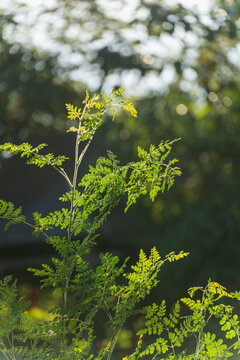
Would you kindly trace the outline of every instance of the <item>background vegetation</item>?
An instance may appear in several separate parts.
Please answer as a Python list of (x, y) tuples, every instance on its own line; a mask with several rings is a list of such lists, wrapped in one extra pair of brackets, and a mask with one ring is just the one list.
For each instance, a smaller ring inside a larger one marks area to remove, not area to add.
[[(121, 255), (136, 255), (140, 247), (146, 250), (156, 245), (162, 254), (182, 250), (190, 251), (190, 256), (180, 264), (173, 265), (162, 272), (162, 284), (165, 298), (180, 297), (189, 286), (205, 283), (209, 277), (231, 289), (239, 289), (239, 235), (240, 231), (239, 188), (239, 156), (240, 150), (239, 111), (239, 61), (240, 3), (232, 0), (210, 2), (208, 9), (189, 7), (183, 3), (153, 0), (128, 3), (123, 1), (80, 1), (74, 0), (43, 3), (36, 6), (27, 2), (10, 0), (0, 5), (0, 120), (0, 133), (1, 143), (9, 141), (39, 143), (42, 137), (51, 145), (49, 151), (66, 153), (71, 147), (71, 140), (62, 142), (62, 133), (65, 129), (66, 121), (64, 104), (70, 102), (78, 105), (85, 93), (85, 87), (92, 91), (107, 90), (122, 85), (126, 87), (128, 97), (132, 96), (138, 112), (138, 120), (129, 119), (125, 113), (111, 129), (106, 123), (91, 150), (92, 160), (110, 148), (119, 154), (122, 162), (136, 157), (136, 144), (147, 148), (151, 142), (157, 144), (163, 139), (182, 138), (175, 148), (175, 154), (180, 160), (183, 174), (172, 191), (157, 200), (153, 206), (147, 199), (130, 210), (127, 218), (116, 210), (104, 228), (99, 246)], [(30, 213), (34, 208), (51, 209), (55, 194), (61, 193), (61, 182), (56, 183), (55, 175), (46, 170), (40, 179), (38, 169), (25, 169), (16, 179), (18, 161), (5, 155), (1, 159), (1, 197), (19, 204), (25, 203), (26, 211)], [(48, 250), (43, 247), (20, 227), (18, 232), (14, 229), (5, 234), (1, 233), (2, 273), (20, 269), (29, 261), (42, 262), (43, 256), (48, 256)], [(33, 193), (33, 183), (43, 186), (44, 192)], [(13, 249), (17, 249), (15, 262)]]

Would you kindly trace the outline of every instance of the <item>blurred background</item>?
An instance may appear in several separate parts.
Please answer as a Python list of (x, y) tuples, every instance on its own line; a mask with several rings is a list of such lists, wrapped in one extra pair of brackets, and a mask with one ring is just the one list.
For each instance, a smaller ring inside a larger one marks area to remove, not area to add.
[[(115, 210), (101, 231), (98, 247), (100, 251), (111, 251), (122, 257), (130, 255), (134, 260), (142, 247), (146, 252), (155, 244), (162, 255), (179, 250), (189, 251), (190, 255), (183, 261), (166, 266), (162, 272), (160, 285), (153, 295), (157, 301), (163, 297), (172, 301), (184, 295), (188, 287), (205, 284), (209, 278), (222, 284), (230, 290), (240, 289), (239, 267), (240, 247), (240, 193), (239, 189), (240, 125), (240, 2), (232, 0), (207, 1), (141, 0), (47, 0), (6, 0), (0, 4), (0, 142), (29, 142), (34, 145), (44, 142), (48, 143), (49, 152), (71, 156), (73, 152), (73, 137), (66, 133), (67, 123), (65, 102), (80, 106), (87, 88), (91, 93), (101, 91), (109, 93), (112, 89), (123, 85), (126, 89), (126, 97), (133, 101), (138, 111), (138, 119), (129, 118), (125, 113), (119, 115), (114, 123), (107, 121), (98, 133), (84, 163), (82, 172), (109, 148), (117, 155), (122, 163), (136, 159), (137, 144), (147, 149), (151, 143), (158, 145), (161, 140), (181, 138), (174, 148), (173, 156), (178, 158), (183, 173), (171, 190), (158, 198), (153, 205), (148, 199), (143, 198), (124, 215), (122, 206)], [(18, 158), (2, 153), (0, 157), (0, 197), (23, 207), (23, 212), (31, 218), (32, 211), (38, 210), (46, 213), (59, 207), (57, 199), (67, 188), (55, 172), (48, 168), (41, 169), (27, 166)], [(12, 273), (18, 277), (23, 284), (33, 284), (34, 279), (25, 271), (25, 267), (41, 264), (51, 258), (51, 251), (25, 227), (12, 227), (4, 234), (2, 221), (0, 227), (0, 274)], [(38, 292), (36, 288), (32, 292), (32, 300), (37, 302)], [(65, 166), (71, 171), (71, 161)]]

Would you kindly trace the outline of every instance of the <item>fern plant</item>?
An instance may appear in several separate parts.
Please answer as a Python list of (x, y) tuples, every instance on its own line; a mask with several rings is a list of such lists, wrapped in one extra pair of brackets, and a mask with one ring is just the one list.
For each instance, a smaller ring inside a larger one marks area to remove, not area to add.
[[(61, 210), (52, 211), (46, 214), (34, 212), (31, 219), (27, 219), (20, 207), (16, 208), (11, 202), (0, 200), (0, 218), (5, 219), (5, 228), (22, 223), (32, 228), (33, 236), (40, 236), (56, 250), (51, 264), (43, 264), (40, 269), (27, 269), (41, 279), (41, 288), (52, 289), (61, 296), (61, 303), (49, 310), (49, 320), (40, 322), (31, 317), (28, 311), (30, 303), (18, 295), (17, 283), (9, 275), (0, 281), (0, 356), (8, 360), (12, 359), (39, 360), (43, 359), (62, 360), (109, 360), (113, 358), (116, 344), (120, 333), (128, 319), (137, 313), (145, 314), (145, 327), (138, 332), (139, 339), (135, 349), (131, 354), (125, 356), (122, 360), (150, 359), (154, 360), (227, 359), (240, 353), (240, 329), (238, 315), (233, 313), (233, 307), (222, 300), (240, 301), (240, 292), (228, 293), (226, 289), (216, 282), (209, 281), (206, 287), (193, 287), (188, 290), (188, 296), (177, 302), (168, 315), (164, 299), (160, 305), (154, 304), (141, 308), (141, 302), (158, 283), (158, 275), (165, 262), (171, 262), (185, 257), (189, 254), (182, 251), (177, 254), (173, 252), (162, 258), (154, 246), (148, 257), (141, 249), (138, 262), (127, 271), (128, 257), (121, 265), (117, 256), (107, 253), (99, 255), (99, 263), (96, 267), (90, 266), (86, 256), (95, 244), (98, 230), (121, 199), (125, 200), (125, 211), (136, 202), (139, 197), (148, 194), (152, 202), (159, 193), (169, 189), (174, 183), (175, 178), (182, 173), (176, 165), (176, 159), (168, 160), (174, 141), (161, 142), (157, 147), (151, 145), (148, 151), (138, 147), (139, 160), (121, 166), (114, 153), (108, 151), (106, 156), (98, 158), (95, 166), (89, 166), (89, 172), (79, 179), (78, 172), (83, 158), (97, 130), (102, 125), (105, 113), (110, 111), (114, 118), (119, 107), (136, 117), (137, 113), (132, 103), (121, 99), (124, 89), (120, 89), (107, 96), (103, 94), (90, 97), (87, 91), (82, 109), (66, 103), (68, 117), (73, 123), (67, 131), (75, 136), (75, 154), (72, 177), (65, 171), (63, 164), (68, 158), (62, 155), (42, 154), (41, 151), (48, 145), (42, 144), (34, 147), (27, 143), (17, 145), (10, 143), (0, 145), (0, 150), (26, 158), (26, 163), (42, 167), (48, 165), (64, 177), (69, 189), (58, 199), (64, 204)], [(110, 331), (111, 335), (100, 351), (96, 351), (94, 347), (96, 324), (98, 314), (104, 313), (107, 319), (105, 325)], [(214, 318), (223, 334), (223, 338), (212, 331), (211, 323)]]
[[(233, 313), (233, 307), (225, 304), (221, 302), (224, 298), (239, 301), (240, 297), (239, 292), (232, 293), (228, 293), (225, 288), (216, 282), (209, 281), (206, 287), (193, 287), (188, 290), (188, 297), (182, 299), (175, 304), (170, 314), (167, 314), (166, 305), (164, 299), (159, 306), (155, 303), (144, 308), (145, 317), (146, 319), (144, 328), (138, 332), (139, 339), (135, 351), (128, 356), (124, 357), (124, 360), (147, 359), (166, 359), (191, 360), (195, 359), (208, 360), (214, 360), (227, 359), (240, 353), (240, 328), (238, 315)], [(218, 332), (218, 337), (212, 330), (211, 322), (215, 324), (215, 331), (217, 323), (219, 327)], [(143, 340), (146, 342), (148, 336), (151, 336), (150, 344), (144, 347)], [(182, 309), (184, 304), (187, 309)]]
[[(56, 254), (52, 259), (52, 264), (43, 264), (40, 269), (27, 269), (37, 276), (41, 278), (41, 288), (54, 289), (61, 297), (61, 303), (50, 310), (51, 317), (49, 321), (37, 322), (27, 314), (29, 303), (18, 297), (16, 284), (7, 276), (0, 284), (0, 352), (7, 359), (16, 359), (19, 354), (25, 359), (107, 359), (111, 359), (121, 330), (129, 317), (136, 313), (136, 307), (158, 283), (158, 274), (163, 264), (167, 261), (177, 260), (187, 255), (184, 251), (176, 255), (172, 252), (163, 259), (154, 247), (148, 257), (141, 249), (138, 263), (132, 266), (130, 272), (126, 269), (128, 258), (123, 264), (119, 264), (119, 258), (109, 253), (99, 255), (99, 265), (94, 268), (89, 265), (86, 256), (95, 244), (98, 230), (111, 212), (122, 198), (126, 202), (125, 211), (136, 202), (139, 197), (148, 194), (152, 202), (159, 193), (168, 189), (173, 185), (175, 178), (181, 174), (180, 169), (175, 165), (176, 159), (168, 159), (174, 141), (161, 142), (158, 147), (151, 145), (148, 151), (138, 147), (139, 160), (122, 166), (110, 150), (105, 157), (100, 157), (94, 166), (90, 166), (87, 174), (80, 179), (78, 175), (82, 160), (97, 130), (102, 124), (106, 112), (111, 112), (114, 118), (119, 107), (136, 117), (137, 113), (134, 107), (130, 102), (120, 99), (124, 89), (119, 89), (108, 96), (104, 94), (91, 96), (87, 92), (82, 109), (66, 103), (68, 117), (74, 124), (66, 131), (75, 137), (75, 154), (72, 177), (65, 170), (63, 164), (68, 158), (62, 155), (41, 154), (47, 145), (41, 144), (35, 147), (27, 143), (17, 145), (10, 143), (0, 145), (0, 150), (26, 158), (26, 163), (40, 167), (49, 166), (63, 176), (69, 188), (59, 199), (63, 204), (62, 209), (44, 214), (35, 211), (31, 219), (27, 219), (21, 208), (17, 208), (10, 202), (0, 199), (0, 217), (6, 221), (5, 229), (12, 225), (22, 223), (32, 228), (34, 236), (40, 236), (55, 249)], [(96, 316), (103, 311), (108, 319), (106, 326), (110, 328), (112, 335), (108, 342), (98, 353), (94, 353), (95, 327)]]

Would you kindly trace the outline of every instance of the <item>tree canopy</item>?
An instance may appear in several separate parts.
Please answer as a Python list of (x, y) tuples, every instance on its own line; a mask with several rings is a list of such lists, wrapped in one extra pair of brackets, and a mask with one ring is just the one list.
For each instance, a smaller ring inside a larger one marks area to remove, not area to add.
[(183, 176), (173, 191), (147, 209), (139, 205), (129, 212), (130, 220), (126, 221), (117, 214), (113, 218), (113, 225), (105, 228), (105, 238), (111, 238), (115, 244), (150, 247), (157, 242), (163, 251), (184, 249), (191, 252), (192, 263), (187, 263), (180, 274), (171, 274), (180, 282), (192, 277), (206, 280), (210, 276), (215, 276), (223, 282), (231, 281), (232, 286), (239, 283), (237, 274), (240, 225), (239, 200), (239, 154), (240, 150), (239, 111), (239, 25), (240, 3), (233, 0), (212, 1), (206, 9), (186, 5), (182, 2), (174, 2), (153, 0), (132, 2), (118, 1), (78, 1), (74, 0), (43, 3), (37, 6), (27, 2), (10, 0), (0, 6), (0, 26), (1, 30), (0, 91), (1, 117), (0, 134), (2, 141), (24, 140), (40, 131), (44, 133), (52, 129), (62, 131), (64, 122), (64, 103), (69, 101), (77, 104), (82, 99), (83, 93), (82, 89), (86, 87), (93, 91), (122, 85), (126, 87), (127, 93), (132, 95), (139, 113), (138, 121), (121, 116), (113, 130), (107, 127), (103, 133), (104, 147), (119, 148), (123, 159), (136, 153), (136, 144), (146, 147), (163, 139), (182, 138), (175, 148), (183, 170)]

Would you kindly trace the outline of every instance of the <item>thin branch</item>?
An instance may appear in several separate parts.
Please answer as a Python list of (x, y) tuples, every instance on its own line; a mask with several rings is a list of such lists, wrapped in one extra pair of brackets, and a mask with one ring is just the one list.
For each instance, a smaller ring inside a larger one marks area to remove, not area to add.
[(77, 162), (77, 167), (78, 169), (84, 156), (93, 138), (93, 135), (85, 146), (80, 155)]
[(116, 333), (116, 334), (113, 339), (111, 343), (111, 345), (107, 356), (107, 360), (110, 360), (114, 349), (116, 345), (121, 329), (121, 327), (119, 327), (119, 328)]
[(67, 182), (71, 190), (73, 186), (67, 174), (64, 169), (65, 168), (60, 167), (62, 168), (58, 168), (58, 167), (54, 165), (50, 165), (63, 176)]

